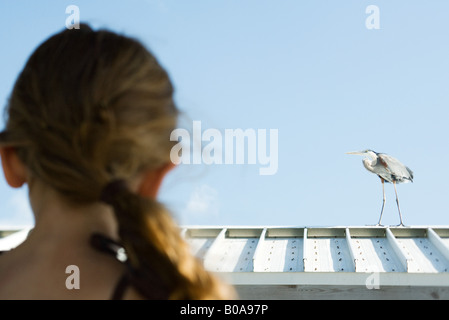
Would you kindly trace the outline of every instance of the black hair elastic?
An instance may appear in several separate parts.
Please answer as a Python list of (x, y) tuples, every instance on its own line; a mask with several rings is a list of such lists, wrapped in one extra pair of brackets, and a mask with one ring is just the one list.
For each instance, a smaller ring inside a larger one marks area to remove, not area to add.
[(100, 197), (100, 201), (112, 205), (116, 202), (114, 201), (116, 197), (117, 196), (125, 192), (129, 192), (129, 189), (124, 179), (115, 179), (110, 182), (103, 187)]

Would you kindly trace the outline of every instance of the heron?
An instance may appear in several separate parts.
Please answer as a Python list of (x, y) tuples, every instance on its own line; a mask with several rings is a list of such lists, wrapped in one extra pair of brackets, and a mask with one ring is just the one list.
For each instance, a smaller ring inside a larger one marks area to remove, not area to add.
[(403, 183), (413, 182), (413, 171), (403, 164), (400, 161), (393, 157), (383, 153), (378, 153), (370, 149), (362, 151), (354, 152), (347, 152), (347, 154), (358, 155), (362, 155), (366, 157), (362, 161), (365, 168), (369, 171), (377, 175), (380, 179), (382, 184), (383, 198), (383, 202), (380, 217), (377, 226), (381, 226), (381, 222), (386, 200), (385, 193), (385, 182), (389, 183), (393, 183), (400, 220), (399, 226), (404, 226), (400, 209), (396, 184)]

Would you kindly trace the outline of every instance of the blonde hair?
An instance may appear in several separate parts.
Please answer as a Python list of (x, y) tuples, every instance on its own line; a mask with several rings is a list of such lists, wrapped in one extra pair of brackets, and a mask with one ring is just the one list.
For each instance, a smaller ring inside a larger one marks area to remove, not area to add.
[[(166, 72), (151, 53), (136, 40), (104, 30), (94, 31), (83, 23), (79, 30), (65, 30), (51, 37), (38, 47), (31, 56), (16, 82), (8, 104), (6, 130), (0, 133), (0, 145), (15, 147), (19, 157), (35, 177), (56, 190), (68, 201), (74, 204), (86, 204), (100, 201), (104, 187), (116, 180), (128, 182), (145, 170), (157, 169), (170, 161), (170, 151), (174, 142), (170, 141), (170, 132), (176, 127), (178, 112), (173, 100), (173, 87)], [(144, 297), (151, 298), (154, 290), (165, 292), (164, 297), (174, 299), (210, 299), (233, 298), (232, 290), (203, 268), (202, 264), (192, 255), (177, 226), (163, 205), (152, 199), (142, 197), (122, 187), (109, 201), (113, 206), (119, 226), (119, 234), (138, 282), (136, 288)]]

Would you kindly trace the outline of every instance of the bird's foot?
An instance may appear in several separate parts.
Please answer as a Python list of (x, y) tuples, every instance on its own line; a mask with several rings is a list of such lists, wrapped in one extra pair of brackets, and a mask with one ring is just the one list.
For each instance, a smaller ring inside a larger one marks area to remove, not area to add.
[(384, 225), (377, 223), (379, 224), (368, 224), (365, 226), (374, 227), (384, 227)]

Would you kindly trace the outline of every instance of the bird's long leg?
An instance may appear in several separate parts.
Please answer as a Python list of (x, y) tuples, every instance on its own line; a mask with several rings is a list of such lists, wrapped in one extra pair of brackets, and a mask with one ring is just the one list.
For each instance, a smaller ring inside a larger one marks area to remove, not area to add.
[(394, 189), (395, 189), (396, 199), (399, 215), (400, 219), (400, 223), (399, 226), (404, 226), (402, 219), (402, 217), (399, 204), (398, 196), (396, 188), (396, 183), (397, 182), (393, 181)]
[(385, 201), (386, 203), (385, 191), (384, 184), (385, 180), (382, 178), (380, 178), (382, 183), (383, 197), (383, 202), (380, 216), (379, 221), (377, 224), (377, 226), (381, 226), (381, 221), (384, 209)]

